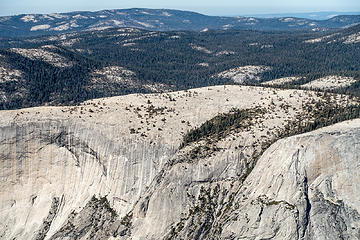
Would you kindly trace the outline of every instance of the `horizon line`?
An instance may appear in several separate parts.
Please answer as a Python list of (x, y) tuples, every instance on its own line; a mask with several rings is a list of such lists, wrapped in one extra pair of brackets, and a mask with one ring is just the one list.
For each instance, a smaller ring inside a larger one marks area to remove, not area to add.
[(29, 12), (17, 13), (6, 15), (0, 13), (0, 17), (11, 17), (21, 15), (34, 15), (57, 14), (62, 14), (78, 12), (99, 12), (103, 11), (126, 10), (138, 9), (157, 10), (172, 10), (177, 11), (192, 12), (208, 16), (228, 17), (245, 16), (260, 16), (273, 15), (296, 14), (304, 14), (327, 13), (335, 13), (342, 14), (351, 13), (356, 15), (360, 15), (360, 11), (333, 11), (329, 10), (313, 11), (282, 11), (278, 12), (260, 13), (252, 13), (230, 14), (224, 15), (219, 13), (218, 15), (202, 13), (198, 11), (178, 8), (158, 8), (136, 7), (132, 7), (130, 8), (108, 8), (93, 10), (85, 10), (53, 11), (49, 11)]

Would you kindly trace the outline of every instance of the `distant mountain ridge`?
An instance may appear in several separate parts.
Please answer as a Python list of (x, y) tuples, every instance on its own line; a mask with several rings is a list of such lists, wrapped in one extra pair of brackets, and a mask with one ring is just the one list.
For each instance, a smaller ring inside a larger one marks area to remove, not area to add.
[(319, 31), (337, 28), (342, 28), (360, 23), (360, 15), (350, 15), (338, 16), (325, 20), (313, 20), (302, 18), (287, 17), (271, 18), (237, 17), (226, 17), (210, 16), (204, 15), (194, 12), (164, 9), (152, 9), (135, 8), (131, 9), (105, 10), (94, 12), (76, 12), (64, 13), (42, 14), (32, 14), (0, 17), (0, 37), (21, 37), (47, 35), (80, 31), (85, 31), (100, 30), (117, 27), (132, 27), (155, 31), (182, 30), (192, 30), (199, 31), (205, 29), (225, 30), (230, 29), (267, 30), (308, 30)]
[(312, 12), (294, 13), (290, 12), (286, 13), (281, 13), (265, 14), (261, 14), (243, 15), (247, 17), (267, 18), (273, 18), (288, 17), (305, 18), (315, 20), (326, 20), (332, 18), (336, 16), (357, 15), (360, 15), (360, 12), (343, 12), (328, 11), (324, 12)]
[(298, 77), (291, 84), (296, 88), (311, 81), (329, 76), (342, 76), (357, 79), (341, 89), (342, 93), (349, 93), (360, 96), (360, 24), (349, 28), (328, 32), (279, 31), (275, 32), (239, 30), (197, 32), (193, 31), (164, 31), (160, 32), (143, 30), (135, 28), (115, 28), (98, 31), (79, 32), (48, 36), (26, 38), (0, 39), (0, 109), (12, 109), (48, 105), (72, 105), (90, 99), (136, 93), (149, 93), (179, 90), (230, 83), (256, 83), (287, 77)]

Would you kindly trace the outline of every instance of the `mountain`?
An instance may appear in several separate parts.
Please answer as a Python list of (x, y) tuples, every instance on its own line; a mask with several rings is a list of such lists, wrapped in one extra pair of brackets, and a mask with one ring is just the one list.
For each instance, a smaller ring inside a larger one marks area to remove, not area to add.
[(0, 208), (0, 239), (226, 239), (241, 238), (294, 239), (353, 239), (359, 236), (359, 184), (360, 119), (333, 124), (345, 120), (360, 117), (360, 108), (357, 101), (347, 96), (310, 91), (227, 85), (158, 94), (138, 94), (85, 101), (77, 106), (49, 107), (39, 107), (0, 112)]
[(224, 17), (208, 16), (193, 12), (164, 9), (119, 9), (117, 10), (106, 10), (94, 12), (75, 12), (55, 14), (34, 14), (0, 17), (0, 37), (20, 37), (45, 35), (81, 31), (88, 31), (118, 27), (132, 27), (155, 31), (180, 30), (192, 30), (199, 31), (205, 29), (240, 29), (263, 30), (312, 30), (316, 31), (329, 29), (346, 27), (355, 24), (360, 23), (360, 15), (344, 16), (339, 16), (326, 20), (312, 20), (301, 18), (297, 18), (285, 17), (266, 19), (250, 17)]
[(248, 17), (267, 18), (273, 18), (288, 17), (305, 18), (315, 20), (326, 20), (332, 18), (336, 16), (355, 15), (360, 15), (360, 12), (334, 12), (331, 11), (327, 12), (314, 12), (294, 13), (289, 13), (269, 14), (261, 14), (245, 15)]
[(305, 19), (287, 18), (271, 19), (210, 17), (194, 13), (169, 10), (131, 9), (44, 15), (25, 15), (2, 18), (0, 48), (0, 239), (37, 240), (56, 240), (205, 239), (293, 239), (304, 240), (327, 239), (360, 239), (359, 163), (360, 153), (360, 24), (352, 26), (359, 16), (340, 16), (318, 22), (313, 30), (328, 29), (324, 31), (306, 31), (313, 22)]
[(11, 109), (47, 105), (71, 105), (90, 99), (136, 93), (145, 93), (171, 91), (229, 83), (244, 84), (254, 84), (283, 77), (299, 77), (298, 82), (286, 87), (292, 87), (331, 75), (355, 78), (355, 82), (350, 86), (344, 85), (341, 92), (359, 95), (360, 65), (360, 50), (358, 38), (360, 25), (336, 31), (315, 33), (311, 32), (267, 32), (236, 30), (199, 32), (185, 31), (165, 31), (159, 32), (128, 28), (122, 28), (64, 34), (60, 35), (26, 38), (0, 39), (0, 109)]
[(337, 42), (341, 42), (347, 44), (355, 44), (360, 42), (360, 25), (356, 25), (356, 26), (351, 27), (342, 31), (336, 32), (329, 34), (327, 34), (318, 38), (311, 39), (304, 41), (307, 43), (325, 43), (329, 44)]

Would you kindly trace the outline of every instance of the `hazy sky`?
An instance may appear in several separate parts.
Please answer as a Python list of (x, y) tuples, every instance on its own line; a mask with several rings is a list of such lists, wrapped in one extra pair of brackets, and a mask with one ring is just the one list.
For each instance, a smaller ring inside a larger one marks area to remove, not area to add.
[(360, 11), (360, 0), (215, 0), (183, 0), (179, 1), (161, 0), (152, 0), (148, 1), (142, 0), (0, 0), (0, 15), (11, 15), (25, 13), (41, 13), (64, 12), (83, 10), (97, 10), (108, 9), (131, 8), (165, 8), (189, 10), (211, 15), (239, 15), (269, 13), (286, 13), (322, 11), (352, 11), (350, 12)]

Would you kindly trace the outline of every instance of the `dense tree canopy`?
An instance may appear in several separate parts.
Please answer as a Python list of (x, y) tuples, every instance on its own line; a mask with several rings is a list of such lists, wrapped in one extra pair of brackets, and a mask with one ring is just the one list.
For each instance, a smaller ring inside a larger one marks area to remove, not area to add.
[[(262, 65), (271, 67), (270, 71), (264, 72), (261, 77), (262, 81), (288, 76), (301, 76), (304, 83), (321, 76), (338, 74), (360, 78), (360, 44), (345, 44), (339, 40), (343, 36), (359, 32), (359, 25), (339, 32), (325, 41), (310, 43), (304, 41), (329, 35), (333, 33), (293, 32), (275, 32), (243, 31), (239, 30), (196, 32), (189, 31), (179, 32), (152, 32), (141, 30), (127, 29), (120, 31), (116, 28), (102, 31), (76, 33), (51, 37), (41, 37), (26, 39), (1, 39), (0, 60), (3, 66), (23, 72), (22, 80), (0, 81), (0, 93), (6, 94), (6, 100), (0, 98), (0, 109), (10, 109), (47, 104), (74, 104), (87, 99), (139, 92), (148, 92), (153, 91), (142, 87), (148, 84), (162, 84), (166, 90), (176, 90), (220, 84), (231, 83), (230, 79), (223, 79), (213, 76), (218, 73), (236, 67), (250, 65)], [(119, 83), (105, 83), (101, 86), (94, 86), (91, 80), (91, 73), (108, 66), (120, 66), (135, 73), (137, 85), (130, 86)], [(38, 59), (31, 59), (11, 50), (11, 48), (40, 48), (45, 45), (53, 45), (58, 47), (49, 50), (74, 63), (70, 68), (59, 67)], [(359, 81), (341, 92), (359, 95)]]

